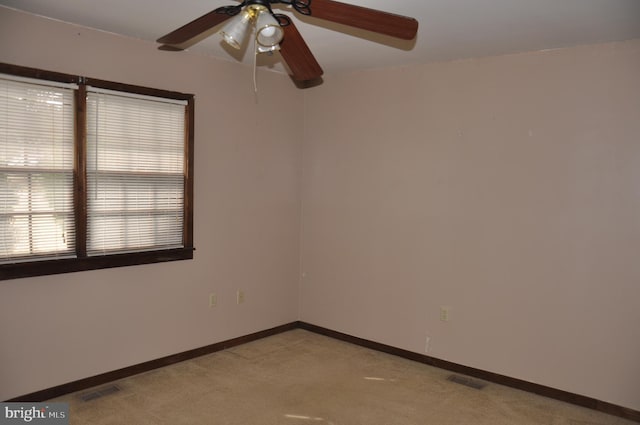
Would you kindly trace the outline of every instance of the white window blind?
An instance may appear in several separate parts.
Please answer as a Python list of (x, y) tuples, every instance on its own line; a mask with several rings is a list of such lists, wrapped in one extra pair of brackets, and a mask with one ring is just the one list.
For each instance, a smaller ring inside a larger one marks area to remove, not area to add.
[(55, 83), (48, 85), (44, 82), (35, 83), (28, 80), (0, 75), (0, 263), (6, 263), (75, 256), (75, 236), (73, 190), (74, 144), (74, 93), (73, 86)]
[(174, 101), (157, 98), (151, 99), (144, 96), (130, 96), (124, 93), (89, 88), (87, 100), (87, 254), (91, 256), (107, 254), (143, 251), (183, 247), (184, 206), (185, 106)]

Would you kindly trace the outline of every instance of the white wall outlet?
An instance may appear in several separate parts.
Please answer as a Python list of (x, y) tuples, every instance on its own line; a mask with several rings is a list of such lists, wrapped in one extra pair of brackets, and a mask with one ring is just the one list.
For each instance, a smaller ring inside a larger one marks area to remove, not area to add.
[(209, 298), (209, 307), (212, 308), (217, 306), (217, 297), (216, 293), (210, 293)]
[(245, 299), (245, 295), (244, 291), (239, 289), (237, 292), (237, 304), (241, 304), (244, 303)]
[(431, 338), (428, 336), (426, 336), (425, 349), (425, 353), (429, 353), (431, 350)]
[(440, 309), (440, 320), (444, 322), (446, 322), (450, 321), (451, 317), (451, 307), (447, 306), (441, 306)]

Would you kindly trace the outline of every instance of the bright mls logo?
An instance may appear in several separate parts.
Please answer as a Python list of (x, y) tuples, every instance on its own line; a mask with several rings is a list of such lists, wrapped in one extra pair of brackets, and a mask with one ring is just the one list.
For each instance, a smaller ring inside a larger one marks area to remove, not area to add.
[(11, 424), (23, 424), (27, 423), (41, 425), (69, 425), (69, 407), (68, 403), (0, 403), (0, 425)]

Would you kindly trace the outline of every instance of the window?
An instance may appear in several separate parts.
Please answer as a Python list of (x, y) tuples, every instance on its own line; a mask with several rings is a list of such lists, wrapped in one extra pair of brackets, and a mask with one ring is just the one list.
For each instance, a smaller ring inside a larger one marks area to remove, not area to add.
[(87, 99), (87, 169), (88, 221), (87, 250), (90, 256), (115, 252), (145, 250), (151, 247), (174, 248), (182, 246), (184, 190), (184, 103), (162, 101), (125, 96), (116, 92), (97, 91), (90, 87)]
[(74, 94), (72, 86), (14, 80), (0, 79), (0, 168), (1, 172), (0, 189), (0, 261), (4, 263), (45, 258), (74, 256), (75, 250), (73, 196), (74, 136)]
[(192, 258), (193, 186), (193, 96), (184, 94), (78, 77), (4, 64), (0, 64), (0, 279), (4, 279)]

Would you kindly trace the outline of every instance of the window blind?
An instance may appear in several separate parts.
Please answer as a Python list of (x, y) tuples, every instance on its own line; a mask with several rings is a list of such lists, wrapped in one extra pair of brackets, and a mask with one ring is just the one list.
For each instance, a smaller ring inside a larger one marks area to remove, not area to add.
[(185, 106), (174, 101), (144, 96), (131, 96), (124, 93), (89, 88), (87, 96), (87, 254), (91, 256), (183, 247), (185, 166)]
[(75, 256), (75, 233), (73, 200), (74, 134), (74, 93), (71, 85), (31, 81), (0, 74), (0, 221), (0, 263), (6, 263)]

